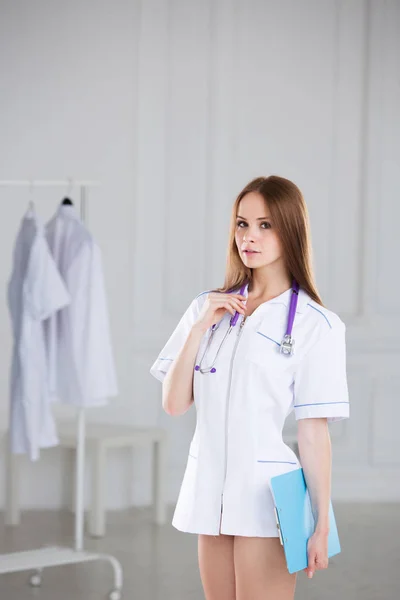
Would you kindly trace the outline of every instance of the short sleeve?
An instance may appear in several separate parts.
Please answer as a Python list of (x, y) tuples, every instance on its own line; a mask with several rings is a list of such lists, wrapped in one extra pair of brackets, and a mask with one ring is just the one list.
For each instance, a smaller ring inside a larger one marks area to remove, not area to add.
[(173, 361), (181, 350), (194, 323), (195, 323), (200, 312), (199, 306), (198, 295), (188, 307), (181, 318), (179, 322), (154, 362), (150, 369), (150, 373), (161, 382), (163, 381)]
[(346, 370), (346, 348), (345, 335), (346, 325), (340, 320), (320, 339), (314, 345), (301, 360), (295, 375), (294, 388), (294, 408), (296, 420), (307, 418), (327, 417), (328, 422), (335, 422), (349, 417), (349, 399)]

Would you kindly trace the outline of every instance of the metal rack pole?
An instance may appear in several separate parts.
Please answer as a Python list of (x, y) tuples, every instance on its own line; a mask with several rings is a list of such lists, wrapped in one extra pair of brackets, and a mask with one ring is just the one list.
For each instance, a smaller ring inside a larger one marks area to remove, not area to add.
[[(86, 429), (85, 412), (83, 408), (79, 406), (77, 417), (77, 440), (76, 447), (75, 492), (76, 496), (75, 501), (75, 549), (78, 551), (83, 549), (84, 527), (84, 497), (85, 475), (85, 443)], [(83, 184), (80, 188), (80, 213), (82, 221), (87, 224), (87, 188)]]
[[(114, 586), (109, 595), (109, 600), (120, 600), (122, 593), (123, 577), (122, 568), (118, 560), (111, 555), (87, 552), (83, 550), (84, 526), (84, 495), (85, 473), (85, 409), (79, 406), (77, 415), (76, 450), (76, 480), (75, 491), (76, 495), (75, 510), (75, 548), (59, 547), (52, 547), (40, 548), (29, 551), (11, 553), (0, 555), (0, 574), (13, 572), (35, 570), (30, 579), (30, 584), (35, 587), (41, 586), (42, 570), (47, 567), (86, 562), (97, 560), (105, 560), (111, 564), (114, 574)], [(83, 223), (87, 223), (88, 195), (88, 188), (100, 185), (98, 181), (66, 179), (68, 180), (0, 180), (0, 187), (62, 187), (74, 184), (80, 187), (80, 212)], [(10, 445), (7, 443), (7, 468), (12, 470), (13, 464)], [(16, 481), (12, 478), (8, 477), (8, 481)]]

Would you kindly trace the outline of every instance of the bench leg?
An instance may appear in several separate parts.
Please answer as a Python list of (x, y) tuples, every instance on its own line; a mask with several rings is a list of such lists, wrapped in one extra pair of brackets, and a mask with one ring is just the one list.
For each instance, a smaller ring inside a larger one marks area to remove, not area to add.
[(93, 537), (103, 537), (105, 534), (105, 500), (104, 496), (105, 492), (104, 480), (104, 476), (106, 472), (106, 450), (102, 443), (98, 443), (91, 446), (92, 462), (91, 485), (91, 500), (89, 524), (89, 534)]
[(166, 520), (165, 491), (165, 473), (166, 447), (165, 440), (159, 440), (154, 442), (153, 461), (153, 497), (154, 517), (155, 523), (161, 525), (165, 524)]
[(12, 453), (10, 448), (9, 437), (7, 434), (6, 441), (6, 502), (5, 521), (6, 525), (10, 525), (15, 526), (20, 524), (19, 488), (20, 470), (20, 463), (21, 457)]

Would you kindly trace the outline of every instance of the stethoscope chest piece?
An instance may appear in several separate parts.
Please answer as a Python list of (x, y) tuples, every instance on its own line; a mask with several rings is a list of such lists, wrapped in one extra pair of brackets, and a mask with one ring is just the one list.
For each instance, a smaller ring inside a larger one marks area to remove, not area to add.
[(294, 349), (295, 341), (290, 335), (286, 334), (283, 339), (279, 348), (280, 353), (285, 355), (289, 355), (290, 356), (294, 354)]

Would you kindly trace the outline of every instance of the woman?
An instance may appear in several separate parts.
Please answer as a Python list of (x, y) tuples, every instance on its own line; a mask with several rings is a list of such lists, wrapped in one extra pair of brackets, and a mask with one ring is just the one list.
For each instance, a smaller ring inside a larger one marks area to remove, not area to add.
[[(179, 530), (197, 534), (200, 573), (206, 600), (293, 600), (297, 575), (288, 572), (276, 525), (270, 483), (270, 477), (302, 467), (310, 493), (316, 522), (315, 531), (308, 544), (308, 576), (327, 567), (328, 511), (331, 492), (331, 446), (327, 423), (349, 417), (345, 348), (345, 325), (338, 315), (323, 306), (313, 281), (308, 213), (302, 194), (295, 184), (281, 177), (272, 176), (254, 179), (239, 194), (233, 207), (224, 286), (211, 292), (204, 292), (195, 297), (149, 371), (163, 383), (162, 398), (164, 410), (171, 415), (182, 415), (195, 402), (197, 416), (196, 429), (191, 443), (185, 472), (172, 524)], [(293, 411), (298, 422), (298, 444), (300, 460), (282, 440), (282, 431), (286, 417)], [(294, 353), (283, 353), (280, 347), (287, 329), (291, 297), (298, 292), (293, 325)], [(237, 314), (237, 324), (230, 329), (230, 321)]]

